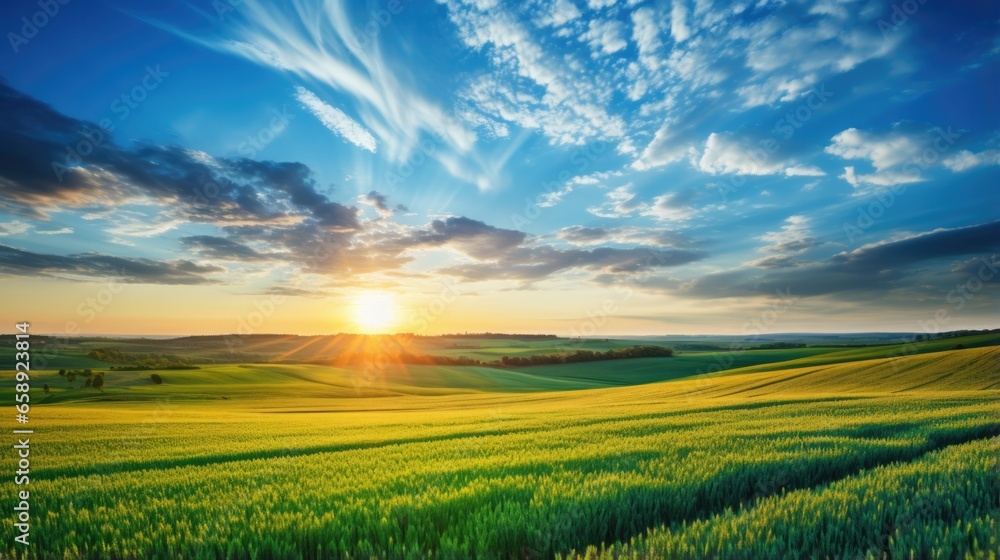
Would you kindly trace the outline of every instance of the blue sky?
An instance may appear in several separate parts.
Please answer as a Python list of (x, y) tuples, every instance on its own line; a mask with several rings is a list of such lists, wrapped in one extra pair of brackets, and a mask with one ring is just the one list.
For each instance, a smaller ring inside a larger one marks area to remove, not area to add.
[[(115, 274), (134, 294), (84, 328), (93, 332), (224, 332), (261, 298), (281, 297), (281, 309), (268, 328), (293, 332), (350, 331), (350, 319), (339, 310), (363, 291), (398, 300), (397, 330), (486, 330), (610, 334), (742, 332), (747, 320), (784, 305), (771, 331), (917, 330), (991, 326), (996, 313), (997, 186), (1000, 175), (1000, 7), (987, 3), (853, 1), (716, 3), (707, 0), (504, 2), (269, 2), (220, 0), (155, 7), (118, 3), (11, 3), (0, 8), (8, 43), (1, 57), (7, 157), (0, 164), (0, 283), (61, 294), (41, 313), (53, 331), (77, 314), (75, 302)], [(418, 311), (434, 305), (443, 289), (459, 294), (429, 321)], [(137, 308), (166, 318), (161, 326), (133, 327)], [(324, 320), (301, 320), (317, 308)]]

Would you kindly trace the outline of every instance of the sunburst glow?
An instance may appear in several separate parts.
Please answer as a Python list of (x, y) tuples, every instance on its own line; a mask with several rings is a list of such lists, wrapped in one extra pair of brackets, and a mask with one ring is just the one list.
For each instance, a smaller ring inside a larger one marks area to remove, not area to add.
[(386, 333), (393, 327), (397, 325), (399, 314), (399, 307), (393, 294), (386, 292), (364, 292), (354, 298), (352, 306), (352, 320), (364, 333)]

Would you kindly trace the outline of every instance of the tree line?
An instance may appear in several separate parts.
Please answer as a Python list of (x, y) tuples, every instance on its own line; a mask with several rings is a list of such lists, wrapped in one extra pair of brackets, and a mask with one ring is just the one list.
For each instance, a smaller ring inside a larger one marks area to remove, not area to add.
[(353, 365), (382, 360), (393, 363), (416, 365), (471, 366), (500, 367), (506, 368), (575, 363), (609, 360), (644, 358), (673, 357), (673, 349), (654, 345), (637, 345), (629, 347), (612, 349), (605, 351), (578, 350), (567, 354), (542, 354), (526, 356), (503, 356), (498, 360), (488, 361), (462, 356), (457, 357), (437, 355), (413, 354), (402, 352), (395, 354), (365, 353), (345, 353), (332, 360), (317, 363), (329, 365)]
[(502, 356), (499, 365), (507, 367), (517, 367), (598, 361), (643, 358), (673, 357), (673, 349), (654, 345), (637, 345), (629, 347), (610, 349), (604, 352), (587, 350), (578, 350), (569, 354), (549, 354), (525, 356)]
[[(191, 365), (182, 357), (172, 354), (161, 354), (153, 353), (145, 354), (126, 352), (112, 348), (96, 348), (88, 352), (87, 356), (92, 359), (116, 365), (118, 370), (144, 370), (167, 369), (198, 369), (198, 367)], [(116, 369), (115, 365), (109, 369)]]

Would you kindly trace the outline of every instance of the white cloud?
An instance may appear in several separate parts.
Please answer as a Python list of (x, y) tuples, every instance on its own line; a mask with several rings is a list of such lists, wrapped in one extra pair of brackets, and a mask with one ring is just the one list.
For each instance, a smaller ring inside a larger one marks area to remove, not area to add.
[(758, 238), (769, 244), (758, 248), (758, 252), (781, 254), (785, 255), (802, 253), (818, 245), (810, 229), (810, 220), (806, 216), (798, 215), (793, 215), (787, 218), (779, 230), (768, 232)]
[(536, 19), (536, 25), (544, 26), (560, 27), (580, 17), (581, 13), (572, 0), (557, 0), (550, 6), (543, 6), (539, 15)]
[(586, 210), (595, 216), (610, 218), (614, 218), (625, 217), (642, 208), (643, 204), (639, 201), (631, 183), (616, 188), (606, 194), (606, 201), (603, 205), (590, 207)]
[(861, 11), (852, 11), (853, 19), (847, 21), (826, 9), (812, 14), (821, 16), (808, 25), (799, 21), (794, 24), (783, 16), (775, 14), (733, 30), (732, 34), (746, 39), (745, 64), (752, 74), (738, 91), (743, 98), (745, 107), (773, 104), (777, 101), (789, 102), (804, 96), (815, 86), (832, 76), (849, 71), (867, 61), (885, 57), (892, 53), (900, 42), (902, 34), (883, 37), (872, 18), (879, 16)]
[(784, 173), (788, 176), (809, 176), (807, 177), (825, 176), (826, 174), (823, 170), (816, 166), (802, 164), (799, 164), (786, 168)]
[(564, 197), (573, 191), (573, 186), (566, 184), (561, 187), (560, 189), (543, 194), (540, 202), (538, 202), (538, 206), (544, 208), (553, 207), (560, 203)]
[(787, 164), (783, 161), (777, 160), (762, 147), (754, 145), (748, 141), (735, 138), (731, 136), (712, 132), (705, 143), (704, 151), (696, 166), (706, 172), (714, 174), (721, 173), (731, 173), (739, 175), (767, 175), (782, 172)]
[(858, 174), (853, 166), (848, 166), (844, 168), (844, 174), (837, 177), (843, 179), (856, 188), (867, 186), (887, 187), (924, 181), (925, 179), (917, 173), (902, 171), (878, 171), (874, 173), (866, 174)]
[(160, 212), (154, 215), (150, 215), (144, 212), (118, 210), (113, 216), (112, 225), (104, 231), (114, 237), (111, 241), (126, 245), (132, 245), (122, 237), (152, 238), (160, 236), (179, 227), (184, 224), (185, 220), (173, 217), (169, 212)]
[[(608, 110), (616, 84), (572, 57), (548, 50), (515, 15), (501, 10), (482, 11), (474, 4), (460, 0), (438, 0), (447, 5), (451, 19), (467, 47), (489, 53), (494, 68), (492, 72), (479, 76), (463, 94), (464, 98), (489, 117), (516, 124), (523, 128), (540, 130), (555, 143), (580, 145), (592, 139), (621, 140), (626, 134), (626, 121)], [(603, 52), (619, 48), (614, 33), (624, 33), (623, 26), (614, 22), (622, 30), (605, 33), (603, 24), (592, 22), (595, 42)]]
[(625, 27), (621, 22), (612, 20), (590, 20), (587, 31), (581, 35), (581, 39), (589, 44), (594, 52), (595, 56), (601, 54), (606, 55), (615, 53), (623, 49), (627, 46), (627, 42), (624, 37), (625, 35)]
[(919, 156), (924, 147), (925, 143), (919, 136), (898, 132), (891, 132), (884, 134), (878, 134), (853, 128), (849, 128), (839, 133), (832, 138), (832, 144), (825, 149), (826, 152), (847, 159), (868, 159), (876, 169), (884, 169), (914, 160)]
[(538, 204), (539, 207), (555, 207), (567, 195), (573, 191), (576, 186), (594, 186), (599, 185), (609, 178), (615, 176), (619, 176), (623, 173), (619, 171), (608, 171), (606, 172), (597, 172), (586, 175), (578, 176), (573, 177), (564, 183), (559, 189), (548, 192), (543, 195), (541, 200)]
[(844, 168), (844, 174), (837, 177), (843, 179), (854, 187), (857, 188), (860, 184), (854, 166), (848, 166)]
[(835, 16), (841, 19), (846, 19), (849, 15), (848, 6), (849, 2), (843, 2), (839, 0), (817, 0), (810, 8), (809, 13), (813, 14), (830, 15)]
[(687, 192), (678, 192), (668, 193), (654, 197), (651, 205), (643, 209), (642, 214), (660, 220), (682, 221), (691, 217), (697, 213), (689, 204), (690, 200)]
[(74, 228), (65, 227), (55, 230), (36, 230), (35, 233), (43, 235), (56, 235), (69, 234), (74, 233)]
[(662, 46), (659, 35), (660, 31), (655, 11), (648, 7), (642, 7), (633, 12), (631, 17), (633, 25), (632, 37), (638, 47), (640, 62), (648, 69), (655, 71), (661, 66), (659, 52)]
[(992, 149), (976, 153), (966, 150), (961, 150), (954, 155), (946, 158), (942, 162), (943, 165), (954, 172), (961, 172), (979, 166), (996, 165), (1000, 165), (1000, 150)]
[(658, 167), (682, 160), (687, 156), (691, 156), (694, 150), (694, 146), (686, 135), (669, 124), (664, 124), (655, 134), (653, 139), (646, 147), (638, 159), (632, 165), (633, 169), (644, 170)]
[(377, 43), (381, 38), (357, 32), (359, 22), (348, 14), (354, 9), (347, 0), (332, 0), (321, 2), (272, 3), (261, 0), (241, 0), (239, 9), (227, 14), (222, 36), (208, 37), (163, 25), (168, 30), (190, 41), (320, 84), (351, 98), (357, 105), (362, 124), (379, 142), (379, 153), (392, 162), (403, 162), (415, 150), (423, 137), (430, 133), (441, 140), (441, 152), (467, 153), (474, 148), (477, 137), (440, 106), (424, 97), (414, 85), (406, 82), (385, 57)]
[(630, 244), (637, 244), (651, 246), (659, 246), (682, 247), (690, 245), (691, 240), (679, 232), (671, 229), (638, 227), (634, 226), (603, 227), (568, 226), (555, 233), (557, 237), (571, 244), (581, 246), (609, 243)]
[(0, 221), (0, 236), (13, 235), (18, 235), (26, 232), (30, 229), (30, 225), (24, 222), (17, 220), (4, 223)]
[[(881, 16), (864, 10), (839, 9), (829, 1), (813, 9), (808, 5), (784, 5), (774, 2), (716, 6), (703, 0), (673, 0), (655, 3), (621, 2), (608, 11), (606, 2), (555, 1), (543, 15), (541, 6), (525, 10), (497, 1), (489, 11), (474, 0), (437, 0), (445, 5), (464, 45), (487, 59), (489, 67), (471, 76), (461, 94), (464, 101), (487, 118), (465, 121), (488, 131), (499, 123), (542, 132), (552, 143), (581, 145), (596, 138), (616, 143), (618, 153), (636, 153), (633, 169), (650, 169), (688, 158), (692, 146), (704, 142), (706, 116), (741, 107), (800, 101), (831, 78), (870, 60), (888, 55), (899, 41), (882, 38), (873, 19)], [(785, 172), (775, 164), (759, 166), (758, 173)], [(815, 167), (798, 166), (788, 173), (816, 173)], [(586, 5), (600, 12), (577, 15)], [(755, 18), (738, 17), (753, 6)], [(735, 172), (751, 172), (749, 166), (734, 165)], [(637, 103), (620, 103), (622, 97)], [(810, 96), (810, 110), (817, 110)], [(825, 96), (841, 93), (827, 90)]]
[(322, 101), (312, 92), (300, 86), (296, 86), (296, 99), (328, 129), (355, 145), (372, 153), (376, 152), (376, 140), (369, 131), (352, 119), (342, 111)]
[(692, 34), (687, 22), (687, 17), (688, 11), (684, 0), (673, 0), (671, 12), (671, 34), (675, 41), (680, 43), (688, 39)]
[(588, 208), (588, 212), (597, 216), (607, 218), (618, 218), (629, 217), (637, 213), (658, 220), (667, 220), (676, 221), (685, 220), (697, 214), (691, 204), (698, 195), (697, 191), (693, 189), (683, 190), (670, 192), (654, 197), (650, 203), (640, 200), (630, 183), (624, 186), (619, 187), (607, 193), (605, 202), (601, 205)]
[(988, 151), (978, 155), (963, 151), (953, 156), (945, 157), (959, 136), (949, 130), (937, 128), (916, 128), (912, 124), (898, 123), (890, 130), (882, 133), (849, 128), (831, 138), (832, 143), (825, 148), (826, 152), (845, 159), (867, 160), (876, 171), (872, 173), (859, 173), (854, 166), (847, 166), (840, 177), (856, 188), (867, 186), (883, 187), (924, 181), (923, 172), (930, 167), (941, 164), (955, 171), (973, 163), (989, 159)]

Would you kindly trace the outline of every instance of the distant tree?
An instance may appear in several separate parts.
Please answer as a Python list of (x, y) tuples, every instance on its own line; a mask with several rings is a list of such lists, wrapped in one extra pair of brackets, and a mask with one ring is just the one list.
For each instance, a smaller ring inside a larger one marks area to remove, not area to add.
[(91, 383), (93, 387), (97, 389), (102, 390), (104, 383), (104, 378), (103, 374), (99, 374), (93, 378), (92, 382), (88, 379), (88, 383)]
[(71, 383), (75, 382), (76, 376), (76, 371), (74, 370), (69, 370), (66, 375), (66, 379)]
[(64, 369), (60, 369), (58, 373), (61, 376), (65, 376), (66, 374), (66, 370)]
[(967, 348), (962, 344), (957, 344), (954, 348), (954, 349), (959, 350)]
[(93, 382), (92, 378), (87, 378), (85, 383), (85, 387), (91, 387)]
[(920, 334), (919, 334), (915, 336), (915, 341), (918, 342), (922, 342), (924, 339), (924, 335)]
[(163, 379), (160, 375), (153, 373), (155, 374), (151, 374), (150, 378), (154, 384), (161, 384), (163, 383)]
[(44, 384), (43, 386), (43, 390), (45, 393), (49, 393), (50, 392), (50, 388), (48, 384)]
[(88, 368), (83, 370), (83, 375), (88, 378), (90, 378), (91, 377), (93, 373), (91, 369)]

